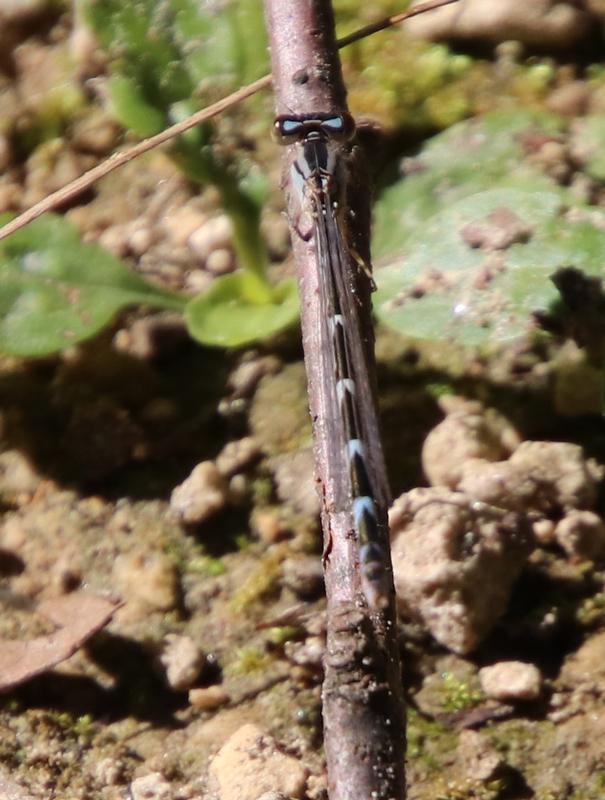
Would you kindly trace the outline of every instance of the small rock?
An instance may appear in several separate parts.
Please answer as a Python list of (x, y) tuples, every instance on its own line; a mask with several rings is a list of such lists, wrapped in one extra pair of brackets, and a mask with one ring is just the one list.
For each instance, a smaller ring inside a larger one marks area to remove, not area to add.
[(475, 781), (484, 782), (492, 780), (505, 763), (489, 740), (479, 732), (469, 729), (460, 732), (457, 753), (457, 759), (465, 776)]
[(549, 110), (555, 113), (570, 117), (574, 119), (585, 115), (588, 109), (591, 95), (589, 86), (584, 81), (574, 80), (557, 87), (550, 94), (547, 100), (547, 106)]
[(232, 272), (235, 268), (236, 264), (234, 254), (232, 251), (226, 248), (219, 248), (209, 253), (205, 263), (206, 270), (217, 277)]
[(0, 23), (2, 26), (12, 24), (22, 24), (43, 16), (48, 10), (47, 3), (43, 0), (4, 0), (0, 7)]
[(19, 450), (9, 450), (0, 454), (0, 495), (4, 502), (20, 505), (31, 498), (41, 484), (41, 477), (35, 470), (27, 458)]
[(391, 506), (390, 517), (394, 579), (398, 602), (402, 611), (413, 618), (420, 619), (440, 643), (459, 654), (467, 653), (474, 649), (493, 626), (506, 609), (512, 588), (532, 549), (533, 539), (529, 524), (521, 515), (476, 503), (464, 494), (443, 489), (416, 489), (402, 496)]
[(571, 511), (555, 526), (554, 537), (567, 554), (581, 559), (598, 560), (605, 557), (605, 526), (599, 516), (591, 511)]
[(457, 488), (471, 497), (490, 505), (521, 511), (531, 509), (547, 513), (576, 508), (590, 508), (596, 501), (598, 484), (602, 476), (602, 469), (591, 459), (585, 459), (580, 446), (568, 443), (555, 442), (525, 441), (519, 446), (507, 461), (490, 463), (479, 460), (469, 461), (462, 465), (460, 481)]
[(254, 510), (250, 523), (253, 531), (260, 541), (268, 545), (275, 543), (284, 539), (287, 535), (289, 530), (282, 519), (278, 510), (273, 508), (263, 508)]
[(173, 795), (170, 784), (166, 780), (161, 774), (156, 772), (133, 780), (130, 786), (132, 800), (173, 800)]
[(542, 546), (548, 546), (555, 543), (555, 525), (551, 519), (543, 518), (533, 522), (532, 527), (535, 539), (538, 544)]
[(129, 329), (123, 329), (116, 334), (114, 343), (119, 350), (143, 360), (150, 360), (171, 355), (189, 338), (182, 316), (168, 313), (150, 316), (135, 320)]
[(173, 634), (168, 634), (164, 641), (164, 648), (160, 656), (160, 662), (164, 667), (168, 685), (174, 690), (179, 691), (190, 689), (198, 679), (206, 663), (206, 658), (204, 653), (190, 637)]
[(177, 570), (174, 564), (167, 556), (157, 553), (148, 554), (142, 552), (136, 553), (119, 555), (114, 562), (113, 574), (124, 598), (142, 602), (153, 609), (163, 611), (169, 611), (178, 605), (180, 587)]
[(461, 478), (462, 465), (468, 460), (480, 458), (489, 461), (499, 461), (507, 457), (521, 442), (519, 435), (506, 419), (493, 410), (484, 410), (479, 403), (451, 397), (442, 403), (447, 414), (444, 420), (429, 433), (423, 446), (422, 455), (422, 463), (424, 472), (431, 485), (456, 488)]
[(207, 216), (198, 209), (187, 205), (169, 210), (164, 216), (162, 220), (162, 226), (167, 236), (175, 246), (180, 247), (185, 246), (191, 235), (197, 230), (203, 227), (207, 220)]
[(215, 461), (217, 469), (224, 475), (228, 477), (233, 475), (239, 472), (253, 461), (259, 458), (261, 454), (261, 450), (259, 444), (255, 438), (249, 436), (235, 441), (229, 442), (217, 457)]
[(225, 507), (228, 497), (228, 485), (225, 478), (212, 461), (206, 461), (197, 465), (187, 479), (173, 490), (170, 500), (170, 507), (179, 517), (183, 523), (192, 525), (201, 523)]
[(136, 221), (129, 229), (128, 240), (128, 247), (130, 252), (138, 258), (144, 255), (150, 248), (154, 241), (154, 230), (145, 222)]
[(238, 398), (245, 397), (252, 395), (257, 385), (264, 376), (276, 374), (280, 369), (280, 361), (274, 356), (264, 356), (245, 360), (242, 361), (231, 373), (228, 380), (229, 386), (234, 396)]
[[(592, 21), (588, 11), (569, 3), (552, 0), (534, 0), (530, 3), (520, 3), (516, 0), (492, 0), (488, 3), (483, 0), (466, 0), (464, 4), (457, 4), (435, 10), (431, 13), (417, 16), (406, 21), (406, 30), (410, 35), (439, 41), (464, 40), (473, 39), (492, 43), (513, 40), (542, 48), (569, 48), (588, 34)], [(414, 6), (422, 0), (416, 0)]]
[(319, 499), (313, 478), (314, 470), (313, 452), (311, 446), (297, 451), (272, 458), (270, 463), (275, 479), (278, 497), (297, 511), (307, 516), (316, 517), (319, 512)]
[(318, 556), (312, 556), (298, 555), (300, 556), (287, 558), (282, 564), (283, 576), (283, 584), (290, 589), (301, 599), (316, 599), (321, 593), (323, 589), (323, 574), (321, 561)]
[(541, 673), (535, 665), (518, 661), (505, 661), (483, 668), (478, 672), (482, 688), (487, 697), (502, 701), (521, 700), (534, 700), (540, 695), (542, 680)]
[(246, 724), (237, 730), (224, 745), (211, 762), (209, 770), (211, 779), (215, 784), (221, 800), (256, 800), (265, 793), (272, 792), (282, 793), (291, 798), (301, 798), (304, 792), (307, 775), (307, 771), (298, 760), (281, 752), (274, 740), (254, 725)]
[(116, 122), (104, 111), (97, 111), (89, 114), (81, 120), (75, 122), (72, 137), (73, 144), (78, 149), (101, 156), (111, 151), (114, 146), (118, 130)]
[(299, 666), (308, 667), (321, 668), (326, 648), (325, 636), (310, 636), (303, 642), (287, 642), (285, 646), (285, 653), (289, 661)]
[(231, 249), (233, 234), (231, 221), (228, 216), (223, 214), (207, 221), (192, 232), (188, 239), (187, 243), (190, 250), (200, 261), (206, 262), (212, 252), (221, 249)]
[(195, 708), (201, 711), (212, 711), (229, 702), (231, 696), (220, 686), (216, 685), (214, 686), (204, 687), (191, 689), (188, 695), (189, 703)]

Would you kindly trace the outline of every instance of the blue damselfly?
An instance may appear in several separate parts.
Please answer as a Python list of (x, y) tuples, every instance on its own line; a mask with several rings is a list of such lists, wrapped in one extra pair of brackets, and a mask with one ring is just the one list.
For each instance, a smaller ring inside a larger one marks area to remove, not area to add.
[(348, 113), (307, 116), (279, 116), (274, 123), (278, 142), (296, 147), (290, 173), (291, 190), (295, 193), (300, 212), (294, 228), (305, 239), (313, 238), (320, 269), (319, 299), (321, 312), (320, 356), (326, 365), (325, 374), (334, 376), (333, 384), (324, 388), (329, 400), (329, 418), (325, 427), (329, 437), (330, 454), (337, 478), (334, 504), (338, 510), (351, 508), (359, 547), (361, 587), (371, 609), (387, 607), (389, 600), (386, 552), (388, 537), (385, 521), (389, 494), (367, 361), (367, 348), (361, 316), (364, 293), (359, 292), (360, 281), (372, 282), (370, 269), (356, 252), (351, 242), (351, 227), (354, 217), (350, 204), (352, 141), (355, 134), (355, 123)]

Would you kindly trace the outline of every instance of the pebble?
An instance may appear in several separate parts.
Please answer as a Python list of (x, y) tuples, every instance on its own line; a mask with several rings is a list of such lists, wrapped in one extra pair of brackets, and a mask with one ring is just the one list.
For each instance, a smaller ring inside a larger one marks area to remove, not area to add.
[(396, 500), (390, 511), (390, 522), (394, 579), (400, 610), (409, 617), (422, 621), (438, 642), (459, 655), (473, 650), (494, 626), (507, 607), (512, 588), (532, 549), (533, 537), (529, 525), (521, 515), (476, 504), (471, 497), (442, 488), (414, 489)]
[(164, 641), (164, 647), (159, 660), (165, 670), (166, 679), (169, 686), (176, 691), (181, 691), (190, 689), (198, 679), (206, 663), (206, 655), (190, 637), (176, 634), (168, 634)]
[(208, 687), (194, 688), (189, 691), (188, 698), (191, 705), (198, 710), (203, 711), (212, 711), (229, 702), (230, 696), (222, 687), (217, 685)]
[(273, 738), (253, 724), (245, 724), (232, 735), (211, 762), (209, 770), (211, 780), (215, 785), (221, 800), (256, 800), (265, 793), (274, 792), (285, 794), (289, 799), (303, 798), (308, 771), (298, 760), (282, 752)]
[(516, 0), (492, 0), (488, 3), (483, 0), (466, 0), (463, 6), (455, 5), (436, 10), (429, 14), (420, 15), (406, 22), (406, 31), (412, 36), (440, 41), (445, 40), (452, 41), (474, 39), (491, 43), (513, 40), (542, 48), (569, 48), (587, 35), (593, 22), (587, 10), (556, 0), (533, 0), (529, 3), (520, 3)]
[(301, 667), (308, 667), (321, 668), (326, 650), (326, 641), (324, 636), (310, 636), (303, 642), (287, 642), (285, 646), (285, 653), (289, 661)]
[(234, 254), (232, 250), (225, 248), (218, 248), (209, 253), (205, 263), (206, 270), (217, 277), (232, 272), (235, 268), (236, 264)]
[(190, 236), (207, 222), (207, 216), (197, 209), (187, 205), (169, 210), (163, 217), (162, 222), (162, 226), (169, 239), (178, 247), (185, 246)]
[(242, 361), (231, 373), (229, 377), (229, 386), (231, 390), (236, 397), (248, 397), (252, 395), (257, 385), (265, 375), (276, 374), (280, 369), (281, 365), (279, 360), (274, 356), (264, 356)]
[(170, 507), (178, 516), (183, 523), (192, 525), (201, 523), (209, 518), (225, 507), (228, 499), (228, 483), (213, 461), (204, 461), (197, 465), (187, 479), (173, 490), (170, 500)]
[(138, 778), (132, 781), (130, 785), (130, 789), (132, 800), (173, 800), (173, 793), (170, 785), (160, 773), (156, 772)]
[(185, 282), (184, 286), (185, 290), (191, 294), (200, 294), (208, 290), (213, 281), (212, 276), (202, 269), (194, 269), (188, 271), (185, 278)]
[(253, 461), (259, 458), (261, 454), (261, 449), (259, 443), (254, 437), (249, 436), (238, 440), (227, 443), (215, 460), (216, 467), (222, 474), (228, 477), (233, 475), (241, 471)]
[(100, 111), (91, 113), (80, 122), (76, 122), (72, 136), (73, 145), (80, 150), (102, 156), (111, 151), (115, 144), (118, 128), (115, 121), (104, 112)]
[(299, 555), (299, 556), (287, 558), (283, 563), (282, 568), (283, 584), (292, 591), (300, 598), (309, 600), (316, 599), (323, 591), (323, 574), (321, 560), (318, 556)]
[(194, 256), (202, 262), (206, 262), (212, 252), (216, 250), (231, 248), (233, 235), (231, 221), (227, 215), (222, 214), (207, 221), (195, 229), (190, 235), (187, 241), (187, 245)]
[(448, 416), (427, 435), (422, 451), (422, 463), (424, 472), (431, 485), (455, 488), (461, 480), (463, 464), (472, 459), (483, 459), (487, 461), (499, 461), (507, 457), (520, 443), (520, 436), (508, 421), (494, 410), (484, 410), (479, 403), (458, 398), (449, 397), (441, 403)]
[(290, 531), (284, 523), (278, 510), (270, 508), (255, 510), (251, 518), (251, 527), (258, 539), (268, 545), (275, 543), (284, 539)]
[(0, 495), (5, 502), (21, 505), (25, 502), (29, 501), (40, 485), (42, 480), (40, 476), (35, 470), (30, 462), (24, 454), (18, 450), (8, 450), (0, 454)]
[(555, 524), (551, 519), (543, 518), (533, 522), (532, 526), (534, 535), (538, 544), (544, 546), (548, 546), (553, 544), (556, 542), (555, 535)]
[(502, 701), (509, 701), (514, 700), (523, 701), (534, 700), (540, 695), (542, 684), (542, 677), (540, 672), (534, 664), (517, 661), (503, 661), (479, 670), (479, 679), (483, 690), (487, 697)]
[(585, 115), (588, 109), (590, 102), (590, 90), (587, 84), (583, 81), (575, 80), (559, 86), (552, 91), (548, 97), (546, 103), (549, 110), (555, 113), (570, 117), (574, 119)]
[(37, 17), (41, 17), (49, 9), (46, 0), (4, 0), (1, 5), (0, 10), (0, 21), (2, 25), (15, 24), (21, 24), (27, 21), (31, 21)]
[(564, 549), (567, 555), (581, 559), (598, 560), (605, 557), (605, 525), (599, 516), (591, 511), (582, 511), (572, 510), (555, 526), (554, 537), (559, 545)]
[(165, 611), (171, 610), (177, 605), (179, 598), (180, 585), (176, 568), (171, 559), (163, 554), (138, 552), (119, 555), (114, 562), (113, 573), (114, 578), (125, 600), (137, 600), (156, 610)]
[(163, 314), (156, 314), (135, 320), (128, 329), (121, 329), (114, 338), (114, 345), (119, 351), (127, 353), (142, 360), (150, 360), (171, 355), (183, 344), (189, 340), (189, 335), (186, 329), (182, 316), (178, 314), (167, 313)]
[(311, 447), (306, 447), (295, 452), (273, 457), (270, 464), (275, 479), (277, 495), (283, 501), (300, 513), (310, 517), (316, 517), (320, 510), (320, 502), (315, 483), (313, 479), (314, 471), (313, 451)]
[(468, 778), (482, 783), (492, 780), (497, 772), (503, 767), (505, 763), (489, 739), (479, 732), (469, 729), (460, 731), (457, 752), (457, 759), (463, 772)]

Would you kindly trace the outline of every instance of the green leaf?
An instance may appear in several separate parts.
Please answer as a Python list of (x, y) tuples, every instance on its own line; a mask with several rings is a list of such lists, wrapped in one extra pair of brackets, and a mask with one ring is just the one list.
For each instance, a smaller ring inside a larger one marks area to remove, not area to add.
[(240, 347), (266, 338), (290, 326), (297, 320), (299, 311), (296, 285), (294, 281), (287, 281), (270, 288), (253, 273), (239, 272), (217, 279), (207, 293), (191, 300), (185, 309), (185, 317), (190, 334), (205, 345), (227, 347)]
[(461, 198), (495, 186), (504, 180), (508, 186), (516, 184), (537, 190), (551, 187), (553, 182), (525, 163), (522, 143), (524, 134), (548, 135), (556, 133), (562, 127), (559, 118), (549, 114), (537, 114), (525, 111), (488, 113), (480, 118), (459, 123), (431, 139), (414, 162), (413, 173), (389, 187), (382, 195), (376, 206), (373, 243), (375, 258), (381, 258), (403, 247), (405, 240), (438, 211)]
[(144, 304), (166, 309), (183, 310), (184, 298), (149, 284), (126, 268), (120, 261), (98, 246), (82, 244), (77, 229), (60, 217), (48, 214), (0, 243), (0, 351), (19, 356), (41, 356), (56, 352), (93, 336), (107, 324), (119, 310), (131, 305)]
[[(605, 213), (595, 209), (588, 218), (567, 218), (564, 191), (533, 191), (514, 188), (503, 188), (481, 192), (461, 200), (432, 217), (413, 237), (409, 237), (403, 254), (377, 273), (378, 290), (375, 301), (376, 312), (382, 321), (409, 336), (437, 340), (449, 339), (465, 345), (480, 345), (505, 342), (528, 333), (535, 328), (535, 312), (547, 312), (558, 296), (550, 278), (562, 266), (572, 265), (590, 275), (603, 277), (605, 272)], [(490, 225), (491, 215), (505, 209), (512, 213), (530, 233), (527, 241), (516, 242), (505, 248), (489, 252), (472, 247), (465, 239), (464, 232), (469, 224)]]
[(375, 312), (381, 321), (405, 334), (420, 339), (447, 340), (474, 347), (501, 343), (536, 330), (535, 313), (548, 311), (558, 295), (549, 277), (560, 267), (573, 266), (591, 275), (603, 276), (605, 263), (605, 213), (584, 205), (535, 167), (524, 148), (559, 131), (560, 121), (551, 115), (506, 114), (501, 112), (460, 124), (433, 139), (419, 157), (411, 175), (388, 189), (377, 206), (376, 249), (386, 266), (376, 272)]
[(146, 101), (139, 87), (133, 79), (123, 76), (115, 75), (110, 78), (108, 85), (111, 108), (112, 113), (121, 124), (131, 129), (141, 137), (149, 137), (161, 131), (165, 124), (165, 115), (151, 104)]

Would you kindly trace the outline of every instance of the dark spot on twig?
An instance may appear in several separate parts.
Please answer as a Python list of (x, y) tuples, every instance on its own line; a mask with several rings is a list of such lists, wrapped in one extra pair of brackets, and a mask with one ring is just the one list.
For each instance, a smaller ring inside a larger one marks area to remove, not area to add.
[(295, 85), (305, 85), (309, 80), (309, 75), (307, 71), (302, 69), (295, 72), (292, 77), (292, 83)]

